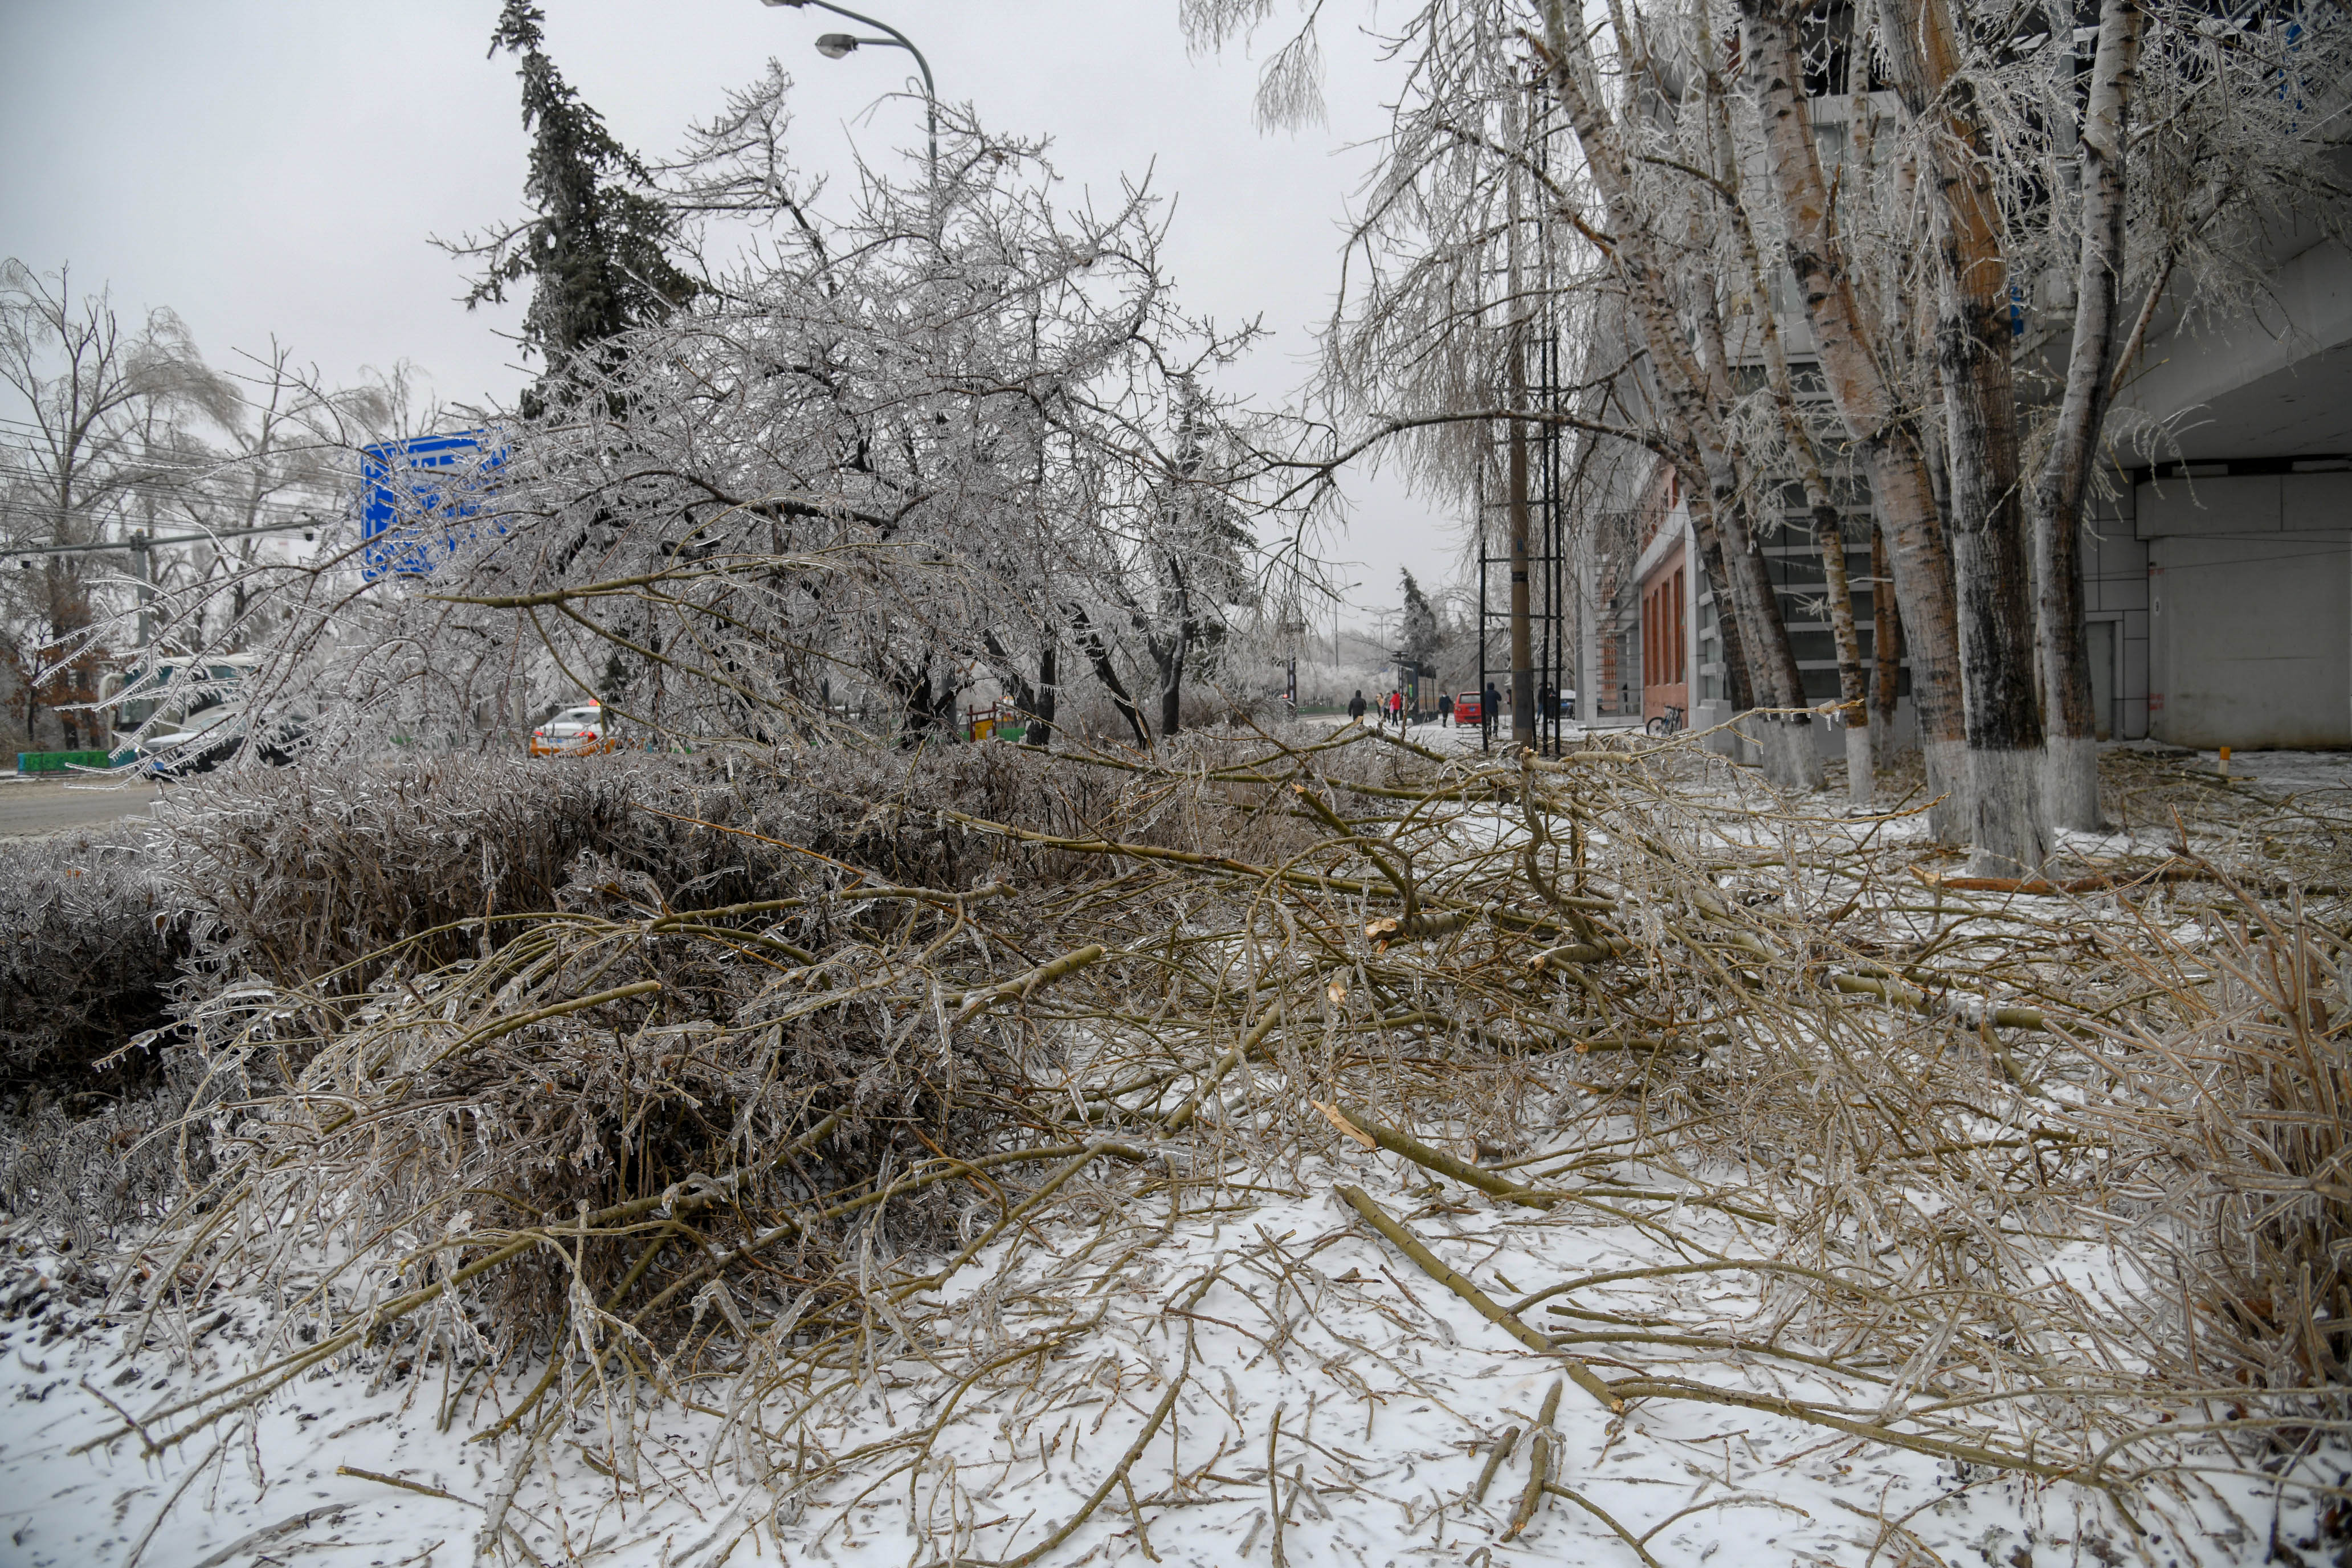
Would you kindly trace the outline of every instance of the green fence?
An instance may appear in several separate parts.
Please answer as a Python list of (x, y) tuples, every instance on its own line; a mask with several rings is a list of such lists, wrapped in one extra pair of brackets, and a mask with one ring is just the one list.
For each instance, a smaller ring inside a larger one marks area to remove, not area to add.
[(17, 754), (17, 770), (20, 774), (41, 773), (63, 773), (76, 767), (104, 768), (110, 764), (110, 753), (103, 750), (47, 752), (21, 752)]

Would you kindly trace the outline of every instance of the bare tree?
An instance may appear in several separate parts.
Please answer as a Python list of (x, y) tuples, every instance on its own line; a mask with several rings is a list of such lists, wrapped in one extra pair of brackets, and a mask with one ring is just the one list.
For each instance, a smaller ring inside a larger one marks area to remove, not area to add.
[[(13, 405), (0, 445), (9, 480), (8, 511), (0, 520), (0, 540), (23, 549), (121, 544), (148, 500), (174, 483), (168, 444), (160, 433), (184, 419), (229, 418), (236, 398), (226, 382), (206, 367), (182, 322), (166, 310), (126, 326), (106, 292), (78, 293), (67, 270), (44, 277), (14, 258), (0, 267), (0, 380)], [(104, 740), (104, 721), (86, 710), (97, 694), (105, 650), (88, 635), (122, 608), (121, 576), (127, 557), (90, 552), (24, 556), (4, 588), (7, 658), (18, 708), (14, 720), (32, 738), (47, 717), (68, 749), (87, 749)]]

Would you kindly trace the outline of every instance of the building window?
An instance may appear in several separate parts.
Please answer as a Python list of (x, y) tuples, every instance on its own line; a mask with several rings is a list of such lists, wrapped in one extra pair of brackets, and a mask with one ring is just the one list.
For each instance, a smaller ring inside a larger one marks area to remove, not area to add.
[(1674, 683), (1683, 683), (1686, 679), (1687, 637), (1686, 633), (1685, 574), (1678, 568), (1671, 578), (1673, 608), (1670, 623), (1674, 647), (1670, 658)]

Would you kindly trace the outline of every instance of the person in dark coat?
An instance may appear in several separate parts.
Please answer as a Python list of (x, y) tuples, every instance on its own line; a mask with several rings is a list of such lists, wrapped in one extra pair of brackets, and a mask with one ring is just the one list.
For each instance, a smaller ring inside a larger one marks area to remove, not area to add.
[(1361, 691), (1358, 689), (1348, 706), (1348, 713), (1351, 721), (1360, 721), (1367, 710), (1367, 704)]
[(1500, 696), (1494, 683), (1489, 680), (1483, 694), (1482, 719), (1485, 731), (1490, 737), (1497, 731), (1499, 721)]
[(1454, 705), (1453, 698), (1450, 693), (1441, 693), (1438, 702), (1438, 712), (1442, 728), (1451, 726)]

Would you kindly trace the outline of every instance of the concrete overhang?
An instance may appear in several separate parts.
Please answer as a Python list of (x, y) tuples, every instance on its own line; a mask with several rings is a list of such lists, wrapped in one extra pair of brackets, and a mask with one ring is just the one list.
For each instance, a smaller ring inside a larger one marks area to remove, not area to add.
[(2150, 345), (2117, 405), (2167, 425), (2171, 435), (2139, 455), (2141, 461), (2260, 458), (2352, 452), (2352, 251), (2327, 241), (2311, 247), (2279, 266), (2255, 310), (2176, 332)]

